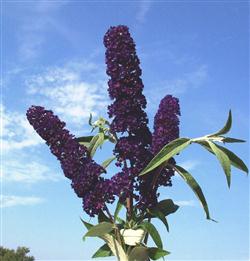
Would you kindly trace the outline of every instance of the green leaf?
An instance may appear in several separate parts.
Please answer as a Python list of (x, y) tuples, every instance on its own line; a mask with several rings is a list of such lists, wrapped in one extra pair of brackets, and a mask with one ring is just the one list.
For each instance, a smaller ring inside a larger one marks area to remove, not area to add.
[(146, 221), (145, 221), (141, 223), (142, 228), (148, 232), (150, 236), (151, 236), (157, 247), (162, 249), (163, 247), (162, 241), (160, 236), (157, 230), (153, 224)]
[(120, 200), (118, 200), (116, 208), (114, 214), (114, 222), (116, 222), (118, 215), (123, 206), (123, 205)]
[(245, 140), (237, 139), (236, 138), (224, 137), (223, 140), (223, 142), (228, 143), (240, 143), (247, 142)]
[(87, 229), (88, 230), (94, 226), (94, 225), (91, 224), (85, 221), (81, 218), (80, 219), (81, 221)]
[(100, 247), (92, 257), (92, 258), (105, 257), (113, 256), (113, 254), (108, 245), (106, 244), (104, 244), (104, 245)]
[(212, 220), (210, 217), (209, 211), (207, 203), (200, 186), (199, 185), (189, 172), (183, 168), (179, 166), (175, 165), (174, 168), (181, 177), (183, 178), (193, 191), (201, 203), (206, 214), (206, 218)]
[(149, 247), (151, 248), (148, 248), (148, 253), (149, 257), (153, 260), (157, 260), (165, 256), (170, 254), (171, 253), (165, 250), (153, 247)]
[(104, 161), (101, 165), (106, 169), (116, 158), (115, 156), (112, 157)]
[(129, 261), (141, 261), (148, 260), (148, 253), (147, 248), (146, 248), (142, 246), (137, 246), (139, 247), (134, 247), (130, 253), (129, 256)]
[(112, 231), (114, 227), (113, 224), (106, 222), (102, 222), (100, 223), (95, 226), (91, 227), (87, 233), (86, 233), (84, 237), (100, 237), (106, 234), (107, 234)]
[(215, 133), (208, 135), (208, 137), (217, 136), (224, 134), (225, 134), (231, 129), (232, 123), (232, 114), (230, 109), (227, 121), (224, 127)]
[(79, 142), (86, 143), (90, 143), (90, 142), (93, 138), (95, 136), (81, 136), (83, 137), (79, 137), (75, 139)]
[(91, 141), (89, 146), (90, 156), (93, 157), (98, 147), (102, 145), (104, 143), (105, 139), (104, 133), (102, 132), (98, 133), (96, 136), (95, 135)]
[(109, 218), (105, 215), (105, 213), (101, 210), (98, 215), (98, 221), (99, 223), (103, 222), (107, 222), (110, 223), (111, 222)]
[(220, 162), (224, 171), (225, 175), (226, 175), (228, 187), (230, 187), (231, 179), (231, 167), (230, 160), (226, 153), (221, 150), (217, 145), (210, 141), (207, 141), (210, 147)]
[(149, 210), (149, 213), (153, 215), (152, 216), (156, 217), (162, 221), (166, 228), (169, 233), (169, 226), (166, 218), (164, 214), (156, 207), (153, 209)]
[(149, 163), (146, 167), (139, 175), (140, 176), (145, 174), (156, 168), (162, 164), (163, 163), (167, 161), (172, 157), (179, 153), (191, 143), (191, 140), (187, 138), (180, 138), (171, 142), (164, 146), (161, 150)]
[(89, 121), (88, 122), (91, 127), (92, 125), (92, 113), (90, 113)]
[[(217, 144), (217, 145), (223, 152), (227, 154), (227, 155), (230, 160), (231, 164), (235, 167), (247, 173), (248, 173), (248, 169), (244, 162), (235, 154), (231, 151), (226, 148), (221, 146)], [(215, 154), (214, 153), (211, 148), (206, 144), (208, 143), (203, 142), (199, 142), (199, 144), (200, 144), (210, 152), (213, 154)]]
[(156, 208), (159, 208), (164, 215), (165, 216), (169, 215), (170, 214), (174, 213), (178, 210), (179, 206), (175, 204), (174, 203), (171, 199), (165, 199), (167, 200), (163, 200), (157, 203), (159, 204), (155, 205), (158, 207)]

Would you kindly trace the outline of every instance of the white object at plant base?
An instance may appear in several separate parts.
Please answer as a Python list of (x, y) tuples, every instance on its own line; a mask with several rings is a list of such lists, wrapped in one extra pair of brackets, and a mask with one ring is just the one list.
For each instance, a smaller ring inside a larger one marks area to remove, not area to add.
[(145, 233), (143, 229), (135, 229), (137, 230), (131, 229), (121, 229), (120, 232), (124, 239), (124, 241), (126, 245), (135, 246), (136, 244), (140, 244), (143, 238)]

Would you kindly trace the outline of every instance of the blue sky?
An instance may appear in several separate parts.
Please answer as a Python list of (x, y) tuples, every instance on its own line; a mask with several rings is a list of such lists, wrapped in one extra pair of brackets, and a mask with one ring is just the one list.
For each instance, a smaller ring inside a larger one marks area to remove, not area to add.
[[(67, 123), (67, 127), (76, 135), (83, 135), (90, 132), (86, 124), (90, 111), (95, 115), (106, 115), (106, 106), (110, 103), (107, 92), (104, 57), (103, 35), (111, 25), (124, 24), (128, 26), (137, 46), (137, 50), (143, 72), (144, 92), (148, 100), (147, 111), (151, 125), (161, 97), (171, 93), (180, 99), (181, 111), (181, 136), (196, 137), (210, 133), (221, 128), (231, 107), (233, 114), (233, 125), (231, 136), (248, 140), (249, 118), (249, 62), (248, 1), (150, 1), (144, 2), (127, 1), (2, 1), (2, 70), (3, 76), (1, 109), (2, 115), (2, 168), (1, 211), (2, 215), (1, 244), (12, 249), (20, 245), (30, 247), (32, 254), (39, 260), (89, 260), (91, 255), (102, 242), (92, 238), (83, 243), (81, 238), (85, 231), (78, 217), (89, 218), (82, 212), (81, 201), (74, 194), (70, 187), (70, 183), (63, 175), (58, 162), (49, 152), (48, 148), (28, 124), (24, 114), (31, 104), (42, 105), (58, 114)], [(208, 222), (193, 193), (179, 177), (173, 178), (173, 187), (161, 189), (161, 198), (171, 198), (182, 207), (173, 215), (169, 217), (170, 233), (165, 233), (163, 227), (158, 223), (167, 250), (171, 252), (168, 260), (249, 260), (249, 180), (243, 172), (233, 169), (231, 190), (227, 188), (224, 174), (215, 158), (197, 146), (193, 145), (176, 158), (180, 165), (190, 170), (202, 187), (209, 204), (211, 215), (220, 223)], [(228, 146), (247, 163), (249, 143)], [(96, 158), (98, 162), (111, 154), (112, 147), (106, 145), (107, 152), (99, 152)], [(110, 173), (116, 171), (111, 166)]]

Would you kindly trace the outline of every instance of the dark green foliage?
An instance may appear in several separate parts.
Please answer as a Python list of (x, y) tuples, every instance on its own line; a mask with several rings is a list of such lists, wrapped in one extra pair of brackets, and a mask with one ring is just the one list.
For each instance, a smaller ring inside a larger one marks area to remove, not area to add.
[(3, 261), (33, 261), (36, 259), (32, 256), (28, 256), (26, 255), (30, 252), (29, 248), (23, 247), (18, 247), (16, 250), (4, 248), (5, 247), (0, 246), (0, 260)]

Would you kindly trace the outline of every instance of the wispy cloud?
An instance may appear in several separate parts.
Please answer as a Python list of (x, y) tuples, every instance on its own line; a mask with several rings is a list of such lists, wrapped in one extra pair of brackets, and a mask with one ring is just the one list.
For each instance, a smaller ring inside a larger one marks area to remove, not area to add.
[(1, 129), (2, 137), (0, 137), (1, 141), (2, 148), (5, 153), (12, 150), (17, 149), (22, 149), (28, 147), (37, 145), (42, 143), (42, 139), (35, 133), (33, 129), (29, 124), (24, 114), (16, 111), (8, 111), (2, 103), (0, 108), (2, 120), (2, 124)]
[(162, 90), (166, 91), (168, 93), (175, 95), (179, 95), (184, 93), (190, 89), (193, 88), (197, 88), (203, 85), (206, 80), (207, 80), (208, 74), (207, 66), (205, 65), (201, 65), (195, 70), (184, 74), (178, 78), (167, 80), (162, 82), (161, 84)]
[(145, 22), (146, 16), (148, 13), (151, 7), (152, 3), (152, 1), (140, 1), (139, 3), (139, 7), (137, 12), (136, 15), (136, 20), (140, 23), (141, 23)]
[(2, 177), (4, 182), (15, 182), (29, 184), (33, 184), (38, 183), (42, 181), (58, 181), (62, 179), (63, 175), (56, 173), (43, 162), (43, 163), (34, 158), (31, 153), (24, 152), (23, 155), (17, 154), (20, 156), (15, 158), (8, 156), (7, 158), (3, 163), (2, 169), (3, 169)]
[(37, 197), (32, 196), (30, 197), (19, 196), (9, 195), (0, 195), (0, 207), (2, 208), (18, 206), (30, 206), (40, 204), (44, 202), (44, 199)]
[(180, 201), (175, 201), (173, 202), (179, 206), (184, 207), (195, 207), (196, 205), (195, 201), (191, 200), (184, 200)]
[(87, 62), (82, 62), (80, 63), (72, 63), (61, 66), (53, 67), (48, 68), (39, 74), (34, 75), (27, 80), (28, 91), (31, 101), (51, 109), (61, 116), (63, 120), (70, 124), (74, 124), (82, 127), (86, 122), (91, 112), (95, 116), (98, 114), (105, 116), (106, 112), (106, 107), (109, 101), (106, 90), (107, 88), (104, 73), (100, 72), (100, 68), (95, 64)]
[(184, 94), (191, 89), (195, 88), (199, 88), (203, 86), (208, 78), (208, 70), (206, 65), (200, 65), (195, 69), (189, 72), (184, 73), (178, 77), (171, 79), (167, 79), (163, 81), (155, 83), (157, 84), (157, 85), (150, 89), (145, 91), (146, 95), (148, 98), (148, 100), (150, 111), (154, 111), (155, 109), (154, 107), (158, 106), (160, 99), (162, 99), (164, 95), (169, 94), (177, 96)]

